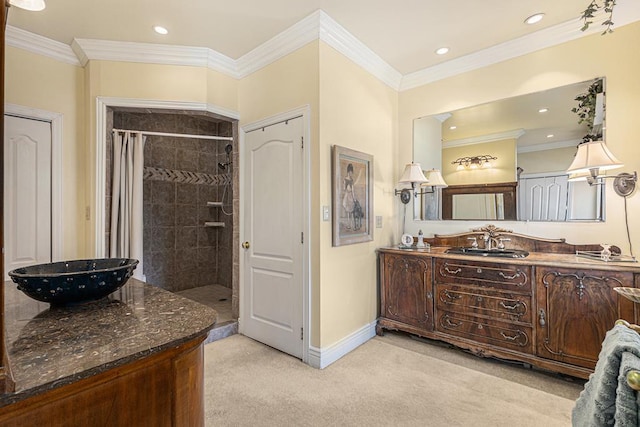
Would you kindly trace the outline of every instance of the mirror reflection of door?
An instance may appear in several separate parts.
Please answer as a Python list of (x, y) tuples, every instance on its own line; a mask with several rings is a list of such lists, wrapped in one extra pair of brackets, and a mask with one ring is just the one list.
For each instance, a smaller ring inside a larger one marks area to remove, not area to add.
[(5, 115), (4, 178), (4, 224), (5, 274), (14, 269), (30, 265), (52, 262), (51, 238), (51, 124), (48, 122), (9, 115)]

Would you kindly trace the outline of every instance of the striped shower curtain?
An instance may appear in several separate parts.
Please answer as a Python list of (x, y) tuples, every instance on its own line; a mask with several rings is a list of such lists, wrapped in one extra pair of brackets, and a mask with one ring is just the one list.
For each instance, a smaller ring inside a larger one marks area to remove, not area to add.
[(143, 266), (143, 193), (144, 144), (146, 137), (141, 133), (124, 132), (114, 131), (113, 156), (111, 217), (110, 240), (110, 257), (119, 258), (132, 258), (140, 261), (134, 272), (134, 277), (144, 281)]

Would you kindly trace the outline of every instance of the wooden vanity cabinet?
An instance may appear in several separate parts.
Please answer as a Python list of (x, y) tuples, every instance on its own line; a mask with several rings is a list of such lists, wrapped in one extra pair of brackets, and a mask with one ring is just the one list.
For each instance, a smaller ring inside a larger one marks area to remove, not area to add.
[(610, 329), (617, 319), (622, 318), (634, 321), (634, 310), (633, 303), (615, 293), (614, 287), (633, 287), (633, 273), (595, 270), (539, 267), (537, 271), (537, 354), (542, 357), (592, 369), (595, 367), (602, 342), (606, 333)]
[(380, 253), (379, 262), (381, 281), (384, 285), (381, 289), (381, 318), (377, 328), (383, 326), (389, 329), (397, 329), (406, 330), (420, 335), (424, 331), (432, 331), (434, 326), (433, 319), (433, 303), (431, 258), (426, 256), (405, 254)]
[[(435, 237), (429, 240), (431, 252), (390, 248), (379, 250), (380, 312), (377, 328), (379, 335), (386, 329), (399, 330), (446, 342), (465, 349), (479, 356), (519, 361), (544, 369), (587, 379), (593, 371), (606, 333), (620, 318), (636, 324), (640, 321), (640, 306), (617, 294), (613, 287), (640, 287), (640, 266), (634, 263), (602, 263), (576, 258), (576, 250), (596, 250), (598, 245), (570, 245), (561, 239), (547, 240), (516, 234), (490, 226), (471, 233)], [(490, 233), (492, 237), (508, 238), (531, 253), (528, 257), (517, 259), (446, 254), (447, 246), (468, 244), (468, 236), (478, 237), (478, 232)]]

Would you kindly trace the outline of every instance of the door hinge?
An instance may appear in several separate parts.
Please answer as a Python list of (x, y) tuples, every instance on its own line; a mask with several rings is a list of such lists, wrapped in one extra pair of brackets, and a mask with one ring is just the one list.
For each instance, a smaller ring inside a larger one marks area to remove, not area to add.
[(304, 146), (304, 137), (301, 137), (301, 147), (303, 150)]
[(304, 335), (304, 331), (302, 327), (301, 326), (300, 333), (300, 339), (303, 340)]
[(304, 244), (304, 232), (301, 232), (301, 244)]

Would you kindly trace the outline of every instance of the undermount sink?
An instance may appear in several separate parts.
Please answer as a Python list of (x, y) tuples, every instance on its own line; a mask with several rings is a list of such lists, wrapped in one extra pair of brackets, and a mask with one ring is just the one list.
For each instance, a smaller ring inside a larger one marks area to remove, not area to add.
[(495, 248), (491, 249), (478, 248), (456, 247), (446, 249), (446, 253), (453, 254), (467, 255), (478, 256), (493, 257), (514, 258), (524, 258), (528, 256), (529, 252), (523, 250), (515, 249), (499, 249)]

